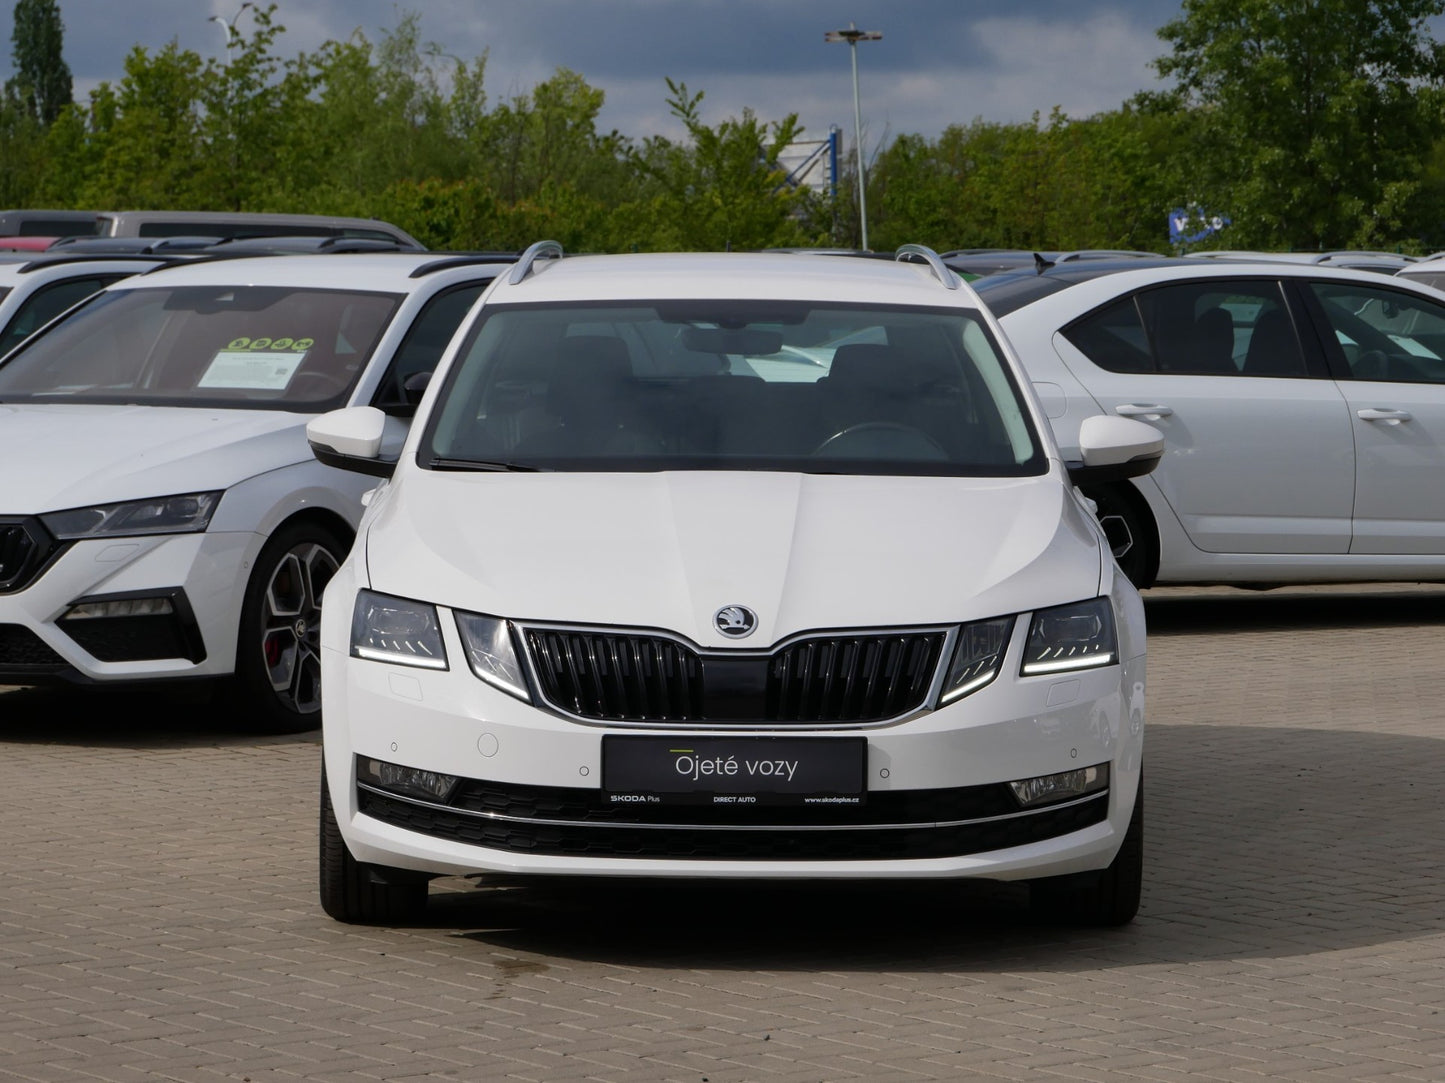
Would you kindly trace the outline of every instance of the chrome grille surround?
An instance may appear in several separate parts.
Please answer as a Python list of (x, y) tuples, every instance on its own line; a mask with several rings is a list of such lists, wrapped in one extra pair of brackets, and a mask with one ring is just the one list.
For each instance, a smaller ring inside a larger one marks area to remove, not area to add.
[(626, 726), (742, 726), (788, 730), (886, 725), (934, 704), (957, 634), (957, 627), (925, 626), (906, 628), (823, 630), (800, 633), (762, 650), (705, 649), (678, 635), (659, 630), (524, 622), (513, 622), (530, 684), (546, 708), (578, 722)]

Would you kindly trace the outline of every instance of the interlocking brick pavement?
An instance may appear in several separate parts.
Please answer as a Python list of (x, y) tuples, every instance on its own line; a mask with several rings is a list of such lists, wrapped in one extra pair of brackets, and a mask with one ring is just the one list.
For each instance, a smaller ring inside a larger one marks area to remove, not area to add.
[(1151, 627), (1146, 891), (1139, 919), (1125, 930), (1065, 930), (1032, 921), (1015, 886), (531, 884), (479, 887), (458, 879), (438, 883), (424, 924), (376, 930), (333, 924), (315, 903), (315, 830), (319, 751), (315, 736), (258, 739), (230, 732), (209, 712), (160, 693), (5, 692), (0, 701), (0, 1079), (138, 1081), (467, 1080), (719, 1083), (904, 1080), (1445, 1080), (1445, 801), (1445, 589), (1401, 585), (1270, 591), (1156, 589), (1147, 597)]

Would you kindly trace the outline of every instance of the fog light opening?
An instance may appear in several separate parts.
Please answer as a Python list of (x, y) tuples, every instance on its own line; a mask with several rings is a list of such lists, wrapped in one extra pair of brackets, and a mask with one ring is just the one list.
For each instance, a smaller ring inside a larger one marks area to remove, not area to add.
[(404, 766), (368, 757), (357, 757), (357, 777), (359, 783), (397, 795), (444, 803), (458, 782), (457, 776)]
[(1020, 805), (1025, 808), (1075, 799), (1106, 790), (1109, 784), (1109, 763), (1104, 763), (1059, 773), (1010, 782), (1009, 785)]
[(81, 602), (71, 606), (61, 619), (65, 621), (121, 618), (125, 617), (164, 616), (172, 615), (176, 610), (170, 596), (154, 596)]

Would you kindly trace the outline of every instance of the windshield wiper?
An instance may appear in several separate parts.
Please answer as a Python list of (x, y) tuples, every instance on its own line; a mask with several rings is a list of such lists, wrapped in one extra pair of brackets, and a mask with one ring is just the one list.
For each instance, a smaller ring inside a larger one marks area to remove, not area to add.
[(529, 465), (504, 462), (434, 457), (426, 462), (427, 467), (436, 470), (498, 472), (540, 472), (546, 468)]

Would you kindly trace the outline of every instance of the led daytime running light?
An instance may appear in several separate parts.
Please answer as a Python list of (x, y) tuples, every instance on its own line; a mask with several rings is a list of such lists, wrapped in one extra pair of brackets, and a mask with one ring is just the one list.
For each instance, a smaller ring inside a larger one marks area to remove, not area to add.
[(389, 596), (366, 590), (358, 591), (353, 614), (350, 647), (351, 656), (373, 661), (445, 671), (448, 665), (435, 607), (424, 603)]
[(1112, 609), (1107, 598), (1102, 597), (1075, 604), (1037, 611), (1033, 616), (1021, 670), (1022, 676), (1034, 676), (1096, 668), (1115, 664), (1119, 660)]
[(1003, 617), (963, 625), (959, 629), (954, 651), (940, 697), (940, 705), (947, 704), (972, 693), (992, 682), (1000, 671), (1004, 654), (1011, 638), (1014, 624), (1014, 617)]
[(457, 624), (471, 669), (478, 678), (511, 695), (527, 702), (532, 701), (516, 651), (509, 623), (502, 619), (475, 614), (458, 612), (456, 616)]

